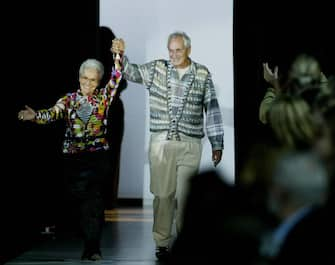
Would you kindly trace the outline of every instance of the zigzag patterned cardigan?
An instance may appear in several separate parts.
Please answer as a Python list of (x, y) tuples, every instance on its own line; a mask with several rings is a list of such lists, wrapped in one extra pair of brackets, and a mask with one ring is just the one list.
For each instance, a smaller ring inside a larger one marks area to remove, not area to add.
[[(214, 87), (210, 73), (206, 67), (191, 60), (190, 68), (180, 81), (177, 71), (169, 61), (165, 60), (155, 60), (142, 65), (135, 64), (131, 64), (125, 55), (123, 58), (123, 77), (127, 80), (145, 85), (149, 89), (150, 113), (150, 132), (157, 132), (167, 131), (167, 138), (170, 139), (174, 136), (179, 140), (179, 133), (198, 138), (204, 137), (204, 111), (206, 115), (206, 131), (213, 150), (220, 150), (224, 148), (223, 140), (224, 132), (223, 128), (222, 115), (219, 106)], [(178, 96), (174, 91), (183, 90), (182, 94)]]

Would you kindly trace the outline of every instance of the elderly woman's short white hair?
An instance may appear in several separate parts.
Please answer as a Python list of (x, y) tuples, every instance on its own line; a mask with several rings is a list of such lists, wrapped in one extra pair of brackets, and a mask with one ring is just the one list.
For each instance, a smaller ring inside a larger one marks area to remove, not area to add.
[(99, 74), (100, 81), (104, 74), (104, 68), (103, 64), (99, 61), (95, 59), (86, 59), (81, 65), (79, 71), (79, 75), (82, 76), (85, 70), (88, 69), (95, 69)]

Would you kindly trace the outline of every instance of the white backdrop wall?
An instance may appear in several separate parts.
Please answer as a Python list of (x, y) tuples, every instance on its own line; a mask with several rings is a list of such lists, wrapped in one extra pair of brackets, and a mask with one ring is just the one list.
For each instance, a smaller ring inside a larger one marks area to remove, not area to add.
[[(192, 0), (143, 0), (139, 1), (131, 0), (100, 0), (100, 26), (105, 26), (111, 29), (116, 36), (125, 40), (126, 44), (126, 53), (132, 63), (143, 63), (160, 58), (168, 58), (167, 45), (167, 36), (174, 31), (184, 31), (191, 37), (192, 45), (191, 59), (207, 66), (212, 74), (223, 116), (225, 133), (224, 139), (225, 147), (222, 160), (217, 169), (228, 182), (234, 182), (234, 123), (233, 110), (234, 106), (233, 61), (233, 0)], [(121, 95), (125, 109), (125, 131), (122, 146), (119, 189), (118, 198), (144, 198), (144, 204), (150, 203), (152, 198), (149, 189), (148, 143), (149, 137), (148, 92), (144, 86), (128, 82), (128, 87)], [(206, 136), (203, 140), (204, 145), (201, 164), (201, 171), (212, 167), (210, 145)]]

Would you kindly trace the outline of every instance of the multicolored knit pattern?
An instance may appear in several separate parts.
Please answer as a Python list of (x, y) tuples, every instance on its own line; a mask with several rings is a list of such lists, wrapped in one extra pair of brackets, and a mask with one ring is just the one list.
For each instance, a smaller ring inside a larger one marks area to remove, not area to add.
[[(108, 109), (112, 101), (123, 74), (118, 69), (114, 69), (111, 75), (112, 80), (106, 87), (95, 90), (93, 96), (84, 96), (79, 89), (75, 92), (66, 94), (66, 95), (58, 100), (54, 106), (48, 109), (42, 109), (37, 111), (35, 122), (39, 124), (47, 124), (63, 118), (66, 122), (66, 128), (65, 137), (63, 143), (63, 153), (70, 154), (85, 152), (91, 152), (101, 150), (109, 150), (109, 145), (106, 138), (107, 130), (107, 119)], [(90, 110), (84, 112), (80, 109), (83, 107), (83, 102), (90, 105)]]
[[(114, 63), (114, 67), (112, 71), (111, 76), (109, 83), (110, 86), (113, 87), (117, 87), (121, 80), (122, 76), (122, 65), (121, 61), (122, 59), (120, 54), (116, 54), (115, 56)], [(115, 88), (113, 97), (116, 92), (116, 90)]]

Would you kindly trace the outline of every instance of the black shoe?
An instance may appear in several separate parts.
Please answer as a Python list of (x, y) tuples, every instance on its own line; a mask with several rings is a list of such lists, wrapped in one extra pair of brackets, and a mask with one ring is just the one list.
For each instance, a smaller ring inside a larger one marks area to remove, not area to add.
[(94, 252), (96, 253), (92, 252), (84, 251), (81, 257), (81, 260), (85, 260), (96, 261), (102, 260), (102, 256), (100, 252)]
[(168, 259), (169, 255), (169, 251), (168, 247), (156, 247), (156, 251), (155, 254), (158, 260), (161, 261), (166, 261)]
[(86, 261), (84, 260), (89, 260), (90, 256), (89, 254), (84, 252), (81, 257), (81, 260)]
[(96, 253), (92, 255), (91, 256), (89, 259), (89, 260), (96, 261), (102, 260), (102, 257), (100, 253)]

